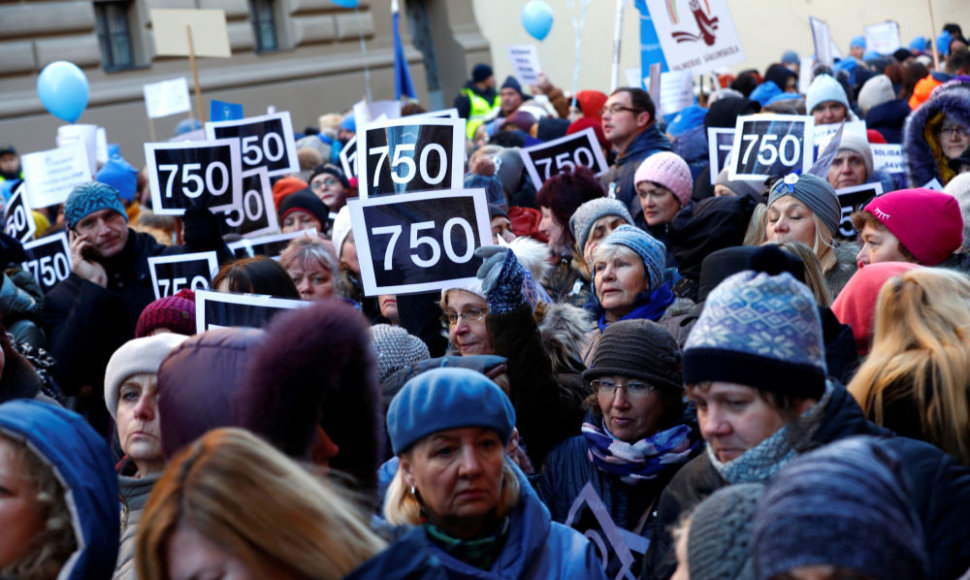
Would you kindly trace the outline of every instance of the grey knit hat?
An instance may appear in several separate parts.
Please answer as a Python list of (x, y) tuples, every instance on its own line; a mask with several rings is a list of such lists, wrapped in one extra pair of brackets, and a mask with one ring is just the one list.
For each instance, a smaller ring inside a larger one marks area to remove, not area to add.
[(790, 174), (785, 177), (776, 181), (771, 187), (768, 202), (768, 208), (776, 201), (784, 196), (791, 195), (806, 205), (833, 234), (837, 233), (841, 217), (841, 207), (836, 193), (832, 186), (826, 180), (811, 174), (798, 175)]
[(760, 483), (743, 483), (722, 488), (699, 504), (691, 516), (687, 545), (688, 566), (692, 580), (754, 580), (752, 553), (752, 526), (758, 502), (765, 490), (765, 485)]
[(722, 185), (728, 188), (736, 194), (740, 196), (747, 195), (759, 202), (763, 202), (766, 187), (763, 181), (742, 179), (730, 180), (729, 175), (729, 168), (725, 168), (719, 172), (716, 180), (715, 185)]
[(583, 380), (588, 381), (604, 376), (615, 375), (632, 377), (644, 380), (655, 386), (679, 390), (683, 388), (681, 377), (681, 353), (677, 342), (665, 328), (654, 322), (644, 319), (619, 320), (607, 326), (598, 343), (589, 369), (583, 372)]
[(379, 378), (383, 381), (394, 372), (400, 369), (430, 358), (429, 349), (425, 343), (402, 328), (384, 324), (377, 324), (371, 327), (371, 331), (376, 355)]
[(627, 224), (633, 224), (633, 219), (624, 203), (616, 199), (606, 198), (598, 198), (586, 202), (579, 206), (569, 220), (569, 227), (578, 247), (582, 251), (590, 234), (592, 228), (596, 221), (607, 216), (617, 216), (625, 219)]

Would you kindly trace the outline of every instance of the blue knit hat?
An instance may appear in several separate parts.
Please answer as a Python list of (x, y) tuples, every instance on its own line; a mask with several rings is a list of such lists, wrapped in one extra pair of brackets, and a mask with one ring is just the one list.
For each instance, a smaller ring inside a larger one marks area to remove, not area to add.
[(806, 97), (806, 110), (810, 115), (814, 109), (824, 102), (834, 101), (841, 104), (849, 111), (849, 103), (844, 89), (840, 83), (831, 75), (821, 74), (814, 79), (807, 92)]
[(350, 114), (343, 119), (339, 125), (339, 129), (357, 133), (356, 132), (356, 122), (354, 114)]
[(793, 50), (786, 50), (783, 54), (781, 60), (782, 64), (800, 64), (800, 58), (797, 52)]
[(515, 412), (510, 401), (504, 392), (486, 376), (478, 372), (462, 368), (435, 368), (410, 379), (392, 400), (387, 413), (387, 429), (395, 455), (399, 455), (427, 436), (445, 430), (467, 427), (480, 427), (495, 430), (505, 445), (509, 441), (516, 421)]
[(134, 200), (137, 190), (137, 186), (138, 170), (125, 160), (120, 154), (111, 156), (96, 176), (96, 181), (114, 187), (122, 198), (129, 202)]
[(923, 36), (918, 36), (913, 38), (909, 44), (909, 49), (913, 51), (925, 52), (927, 48), (927, 38)]
[(662, 284), (664, 268), (666, 257), (666, 249), (663, 243), (657, 240), (646, 232), (636, 227), (624, 224), (615, 229), (606, 239), (600, 247), (612, 245), (621, 245), (635, 252), (642, 260), (647, 274), (649, 290), (654, 290)]
[(828, 181), (812, 174), (806, 174), (800, 175), (790, 174), (784, 178), (777, 180), (769, 189), (768, 207), (784, 196), (791, 195), (806, 205), (812, 212), (834, 235), (837, 231), (841, 220), (841, 208), (837, 194)]
[(859, 47), (866, 49), (866, 40), (865, 36), (859, 35), (852, 38), (850, 42), (850, 48)]
[(109, 185), (98, 182), (89, 182), (75, 187), (69, 195), (65, 203), (64, 211), (65, 221), (68, 228), (73, 229), (79, 221), (88, 215), (97, 211), (108, 209), (115, 211), (124, 217), (125, 221), (128, 222), (128, 216), (117, 189)]
[(817, 303), (811, 291), (787, 272), (776, 275), (748, 270), (729, 277), (709, 294), (702, 312), (684, 345), (683, 358), (684, 383), (689, 385), (712, 381), (724, 381), (797, 397), (820, 398), (824, 392), (827, 371), (821, 325)]

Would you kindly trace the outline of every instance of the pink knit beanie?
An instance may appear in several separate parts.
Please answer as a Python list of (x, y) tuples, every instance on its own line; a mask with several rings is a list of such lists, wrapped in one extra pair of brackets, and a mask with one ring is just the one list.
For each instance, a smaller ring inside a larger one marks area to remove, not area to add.
[(680, 202), (682, 208), (689, 203), (693, 187), (693, 180), (687, 163), (679, 156), (670, 152), (660, 152), (647, 157), (635, 172), (634, 185), (647, 181), (657, 184), (671, 191)]
[(922, 265), (934, 266), (944, 261), (963, 244), (963, 219), (957, 199), (948, 194), (928, 189), (918, 188), (889, 192), (874, 199), (863, 209), (881, 222)]

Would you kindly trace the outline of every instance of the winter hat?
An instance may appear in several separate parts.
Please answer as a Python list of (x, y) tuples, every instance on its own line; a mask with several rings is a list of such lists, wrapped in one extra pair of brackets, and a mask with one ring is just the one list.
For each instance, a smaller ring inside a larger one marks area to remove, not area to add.
[(512, 89), (519, 93), (520, 97), (525, 100), (532, 98), (524, 93), (523, 93), (521, 85), (515, 77), (510, 75), (505, 80), (499, 89)]
[(113, 186), (94, 181), (76, 186), (69, 195), (65, 203), (64, 210), (65, 221), (68, 229), (73, 229), (79, 221), (88, 215), (97, 211), (108, 209), (116, 212), (123, 216), (126, 223), (128, 220), (127, 213), (117, 190)]
[(304, 189), (291, 194), (282, 199), (279, 209), (279, 219), (281, 224), (287, 215), (295, 211), (304, 211), (310, 213), (320, 222), (322, 226), (328, 222), (330, 210), (310, 189)]
[(833, 302), (831, 308), (833, 313), (840, 322), (851, 327), (857, 351), (861, 357), (868, 354), (873, 339), (875, 306), (878, 293), (887, 281), (919, 266), (908, 262), (881, 262), (865, 266), (855, 272)]
[(768, 201), (768, 208), (776, 201), (784, 196), (791, 195), (806, 205), (819, 220), (835, 235), (838, 229), (841, 218), (841, 207), (836, 193), (827, 180), (811, 174), (804, 174), (800, 176), (790, 173), (787, 177), (778, 180), (771, 186)]
[(763, 107), (776, 96), (783, 93), (782, 89), (773, 81), (768, 80), (759, 85), (751, 92), (750, 97), (753, 100), (757, 102)]
[(279, 208), (284, 198), (289, 195), (298, 191), (308, 188), (308, 183), (296, 177), (284, 177), (272, 185), (272, 194), (275, 207)]
[(918, 188), (895, 191), (874, 198), (864, 209), (882, 223), (922, 265), (934, 266), (944, 261), (962, 246), (964, 225), (959, 204), (953, 196), (945, 193), (927, 189)]
[(641, 379), (655, 386), (679, 390), (683, 389), (681, 374), (681, 353), (677, 342), (665, 328), (654, 322), (643, 319), (620, 320), (607, 326), (602, 334), (594, 354), (590, 367), (582, 373), (584, 381), (590, 381), (603, 376), (618, 375)]
[[(684, 382), (689, 385), (712, 381), (725, 381), (797, 397), (820, 398), (825, 389), (826, 365), (821, 324), (816, 301), (810, 290), (784, 270), (778, 275), (748, 270), (729, 277), (709, 294), (701, 314), (686, 341), (683, 354)], [(781, 272), (784, 265), (774, 269)]]
[(719, 99), (710, 105), (704, 121), (705, 133), (707, 128), (729, 128), (733, 129), (736, 125), (736, 121), (738, 116), (748, 115), (756, 113), (761, 110), (761, 105), (756, 101), (745, 98), (733, 97), (728, 97)]
[(768, 579), (802, 566), (825, 565), (850, 569), (866, 577), (882, 580), (908, 579), (919, 580), (927, 577), (928, 561), (921, 524), (914, 508), (900, 458), (886, 445), (871, 437), (853, 437), (838, 441), (796, 459), (782, 469), (769, 486), (759, 504), (753, 525), (756, 579)]
[(196, 333), (196, 321), (195, 294), (191, 289), (184, 289), (172, 296), (164, 297), (154, 301), (145, 307), (138, 319), (134, 337), (139, 338), (150, 335), (155, 329), (164, 328), (181, 335), (190, 336)]
[(467, 173), (464, 178), (464, 185), (465, 189), (484, 189), (486, 193), (486, 199), (489, 204), (493, 204), (500, 207), (509, 205), (503, 189), (501, 180), (493, 174), (489, 174)]
[(635, 172), (634, 181), (635, 186), (644, 181), (649, 181), (664, 187), (673, 193), (683, 208), (689, 203), (693, 187), (693, 181), (688, 164), (679, 156), (670, 152), (660, 152), (649, 156), (643, 161)]
[(195, 119), (188, 118), (180, 121), (176, 126), (174, 132), (174, 136), (178, 136), (202, 129), (201, 123)]
[(343, 130), (356, 133), (356, 122), (354, 114), (350, 113), (339, 123), (339, 130)]
[(601, 121), (601, 112), (609, 97), (604, 93), (594, 90), (581, 90), (576, 93), (576, 100), (585, 118), (590, 118)]
[[(751, 268), (752, 259), (760, 260), (754, 256), (765, 253), (771, 245), (764, 246), (739, 246), (724, 248), (710, 253), (702, 260), (698, 286), (697, 304), (704, 302), (710, 293), (722, 282), (730, 276)], [(784, 262), (782, 269), (791, 274), (798, 281), (804, 283), (804, 263), (800, 257), (777, 248), (782, 255), (781, 259), (777, 256), (778, 263)]]
[(784, 64), (800, 64), (800, 58), (797, 52), (793, 50), (786, 50), (783, 54), (780, 61)]
[(526, 133), (529, 133), (532, 127), (537, 122), (535, 117), (531, 114), (525, 111), (518, 110), (506, 118), (502, 128), (505, 129), (516, 128)]
[(680, 111), (667, 126), (666, 132), (673, 137), (677, 137), (691, 129), (702, 127), (708, 110), (696, 105), (691, 105)]
[(568, 129), (571, 125), (568, 119), (556, 118), (547, 116), (538, 119), (536, 126), (536, 138), (542, 141), (551, 141), (566, 136)]
[(760, 483), (741, 483), (720, 489), (701, 502), (691, 515), (687, 542), (688, 569), (692, 580), (753, 580), (754, 574), (752, 555), (753, 523), (759, 499), (763, 496), (766, 486)]
[(338, 260), (341, 258), (342, 248), (345, 241), (352, 231), (351, 223), (350, 219), (349, 206), (344, 206), (338, 211), (333, 224), (331, 237)]
[(866, 47), (866, 39), (864, 35), (859, 35), (852, 38), (850, 42), (850, 48), (854, 48), (857, 47), (865, 49)]
[(573, 122), (567, 129), (566, 134), (569, 135), (582, 131), (588, 128), (592, 128), (596, 136), (597, 141), (601, 147), (606, 148), (610, 145), (603, 132), (601, 122), (594, 117), (583, 117)]
[[(866, 168), (866, 173), (867, 177), (872, 175), (873, 171), (873, 154), (866, 135), (850, 131), (842, 133), (838, 151), (842, 151), (847, 150), (858, 154), (862, 159)], [(824, 151), (832, 140), (835, 138), (835, 133), (821, 140), (819, 144), (819, 151)]]
[(476, 83), (482, 82), (493, 76), (493, 70), (488, 64), (482, 63), (477, 63), (472, 70), (472, 81)]
[(964, 173), (956, 176), (948, 182), (943, 191), (955, 197), (960, 207), (964, 222), (963, 241), (964, 247), (970, 246), (970, 173)]
[(896, 98), (891, 79), (885, 74), (879, 74), (866, 81), (859, 93), (857, 101), (863, 114), (875, 107), (893, 100)]
[(405, 329), (387, 324), (376, 324), (370, 328), (377, 360), (378, 377), (380, 381), (384, 381), (390, 375), (400, 369), (430, 358), (429, 350), (426, 344), (418, 338), (408, 333)]
[(951, 35), (949, 31), (943, 30), (936, 38), (936, 46), (938, 51), (941, 56), (948, 56), (950, 46), (952, 39)]
[(125, 160), (119, 155), (110, 157), (98, 173), (95, 180), (98, 182), (109, 185), (115, 188), (123, 199), (129, 202), (134, 200), (137, 190), (138, 170)]
[(522, 187), (524, 171), (524, 166), (522, 158), (517, 147), (502, 149), (493, 159), (496, 166), (496, 174), (501, 182), (506, 195), (510, 196), (519, 192)]
[(127, 378), (137, 374), (157, 374), (162, 361), (178, 346), (184, 342), (188, 337), (184, 335), (172, 333), (161, 333), (153, 336), (133, 339), (125, 343), (114, 352), (106, 367), (104, 383), (104, 397), (106, 406), (113, 419), (117, 420), (117, 410), (120, 387)]
[(573, 214), (569, 221), (569, 227), (579, 249), (583, 250), (594, 223), (601, 218), (608, 216), (617, 216), (623, 218), (627, 224), (633, 224), (633, 219), (624, 203), (616, 199), (608, 198), (598, 198), (583, 203)]
[(909, 44), (908, 48), (913, 51), (924, 52), (927, 50), (927, 38), (922, 36), (918, 36), (913, 38)]
[(409, 380), (391, 402), (387, 415), (387, 430), (395, 455), (399, 455), (427, 436), (443, 430), (466, 427), (479, 427), (495, 430), (505, 445), (509, 441), (516, 421), (516, 413), (506, 394), (486, 376), (478, 372), (461, 368), (435, 368), (427, 371)]
[(666, 250), (665, 245), (646, 232), (634, 226), (624, 224), (615, 229), (606, 239), (600, 247), (612, 245), (621, 245), (634, 251), (642, 260), (647, 274), (648, 284), (650, 290), (657, 288), (663, 283), (663, 275), (666, 258)]
[(760, 202), (764, 199), (764, 195), (767, 189), (763, 180), (752, 180), (742, 179), (730, 180), (729, 175), (729, 168), (724, 168), (719, 172), (714, 185), (722, 185), (728, 188), (737, 195), (742, 196), (746, 195)]
[(847, 96), (843, 87), (836, 79), (827, 74), (823, 74), (816, 77), (811, 84), (806, 95), (806, 111), (810, 114), (822, 103), (833, 101), (840, 103), (849, 111), (849, 105)]
[(350, 188), (350, 183), (343, 170), (336, 165), (329, 163), (325, 163), (315, 167), (313, 171), (308, 178), (308, 182), (312, 182), (315, 177), (322, 174), (328, 174), (338, 179), (338, 180), (344, 188)]
[(764, 77), (766, 81), (773, 81), (783, 92), (789, 79), (793, 77), (797, 82), (798, 74), (791, 69), (781, 64), (772, 64), (767, 69)]

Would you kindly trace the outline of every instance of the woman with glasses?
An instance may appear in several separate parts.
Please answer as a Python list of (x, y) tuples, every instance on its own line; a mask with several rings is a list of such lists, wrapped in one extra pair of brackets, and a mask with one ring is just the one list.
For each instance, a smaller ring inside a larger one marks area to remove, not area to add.
[[(702, 448), (699, 434), (689, 414), (685, 413), (680, 367), (681, 350), (672, 336), (658, 324), (645, 320), (627, 320), (610, 325), (603, 334), (590, 368), (582, 374), (592, 392), (584, 402), (588, 410), (581, 434), (567, 440), (550, 452), (546, 459), (537, 484), (537, 491), (550, 510), (553, 519), (583, 530), (586, 525), (580, 515), (591, 491), (605, 507), (613, 524), (637, 537), (646, 538), (651, 535), (653, 520), (651, 516), (661, 492), (676, 472)], [(636, 563), (631, 571), (638, 574), (646, 542), (629, 539), (625, 542)], [(613, 546), (608, 576), (616, 576), (614, 568), (625, 558), (621, 548)]]
[(907, 179), (910, 187), (922, 187), (935, 178), (944, 186), (957, 174), (947, 162), (958, 157), (970, 144), (970, 85), (953, 81), (943, 85), (934, 91), (931, 97), (912, 113), (905, 124), (903, 152), (907, 162)]
[(346, 204), (346, 198), (355, 196), (355, 190), (341, 168), (329, 163), (316, 167), (308, 180), (310, 190), (328, 207), (331, 213), (335, 213)]

